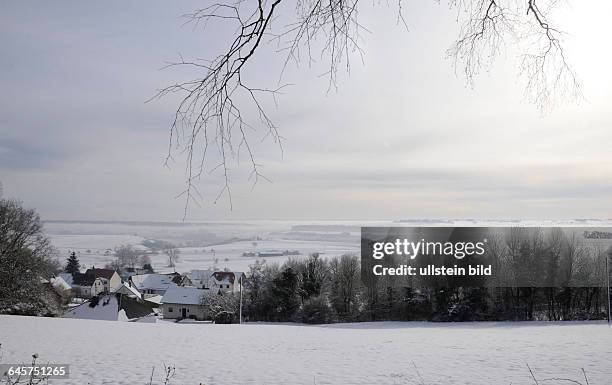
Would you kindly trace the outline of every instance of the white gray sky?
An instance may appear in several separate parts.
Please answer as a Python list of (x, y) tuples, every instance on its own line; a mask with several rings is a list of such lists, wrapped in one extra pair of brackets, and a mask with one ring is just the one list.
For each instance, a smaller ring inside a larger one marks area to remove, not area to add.
[[(511, 48), (470, 90), (444, 54), (459, 31), (452, 11), (434, 1), (422, 1), (405, 8), (409, 32), (396, 25), (394, 9), (381, 6), (373, 10), (367, 1), (362, 10), (363, 22), (373, 33), (364, 36), (365, 63), (355, 58), (350, 76), (341, 76), (338, 91), (326, 94), (327, 79), (319, 77), (323, 66), (291, 68), (284, 79), (291, 84), (271, 114), (285, 139), (283, 156), (271, 142), (255, 140), (257, 155), (272, 183), (260, 183), (251, 191), (246, 162), (232, 179), (234, 206), (231, 212), (226, 201), (211, 202), (221, 185), (214, 175), (199, 186), (205, 195), (200, 206), (191, 207), (187, 219), (389, 219), (412, 218), (610, 218), (612, 206), (612, 55), (607, 48), (608, 20), (612, 7), (607, 1), (569, 1), (560, 23), (570, 34), (567, 43), (569, 58), (581, 78), (586, 102), (562, 106), (545, 116), (523, 99), (523, 88), (516, 70), (516, 60)], [(0, 176), (6, 197), (18, 198), (50, 219), (181, 220), (184, 201), (174, 197), (183, 190), (183, 164), (179, 157), (170, 170), (162, 166), (168, 144), (168, 129), (175, 99), (144, 103), (159, 88), (181, 79), (178, 72), (158, 70), (168, 61), (175, 60), (180, 52), (185, 58), (207, 58), (223, 46), (223, 30), (202, 31), (183, 26), (180, 16), (207, 2), (34, 2), (0, 2)], [(276, 80), (282, 59), (269, 48), (249, 74), (252, 85), (265, 86)]]

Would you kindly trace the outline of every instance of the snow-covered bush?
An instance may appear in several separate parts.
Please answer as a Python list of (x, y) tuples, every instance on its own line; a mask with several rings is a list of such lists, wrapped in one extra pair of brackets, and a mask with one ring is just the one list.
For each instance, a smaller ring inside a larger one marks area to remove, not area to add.
[(0, 200), (0, 254), (0, 313), (11, 314), (38, 315), (55, 315), (55, 307), (45, 290), (44, 282), (55, 274), (58, 269), (57, 261), (51, 260), (52, 249), (48, 240), (42, 232), (42, 223), (37, 213), (33, 210), (29, 210), (22, 207), (20, 202), (12, 200)]

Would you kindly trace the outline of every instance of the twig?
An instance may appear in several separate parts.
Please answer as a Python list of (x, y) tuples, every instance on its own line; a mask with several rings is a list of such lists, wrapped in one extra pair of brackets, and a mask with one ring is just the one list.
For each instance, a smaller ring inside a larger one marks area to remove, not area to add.
[(588, 379), (584, 368), (581, 368), (585, 381), (586, 385), (590, 385)]
[(420, 385), (425, 385), (425, 384), (424, 380), (419, 371), (414, 361), (412, 361), (412, 364), (415, 369), (416, 372), (418, 376), (420, 381)]
[(532, 377), (534, 381), (535, 385), (539, 385), (537, 380), (533, 372), (528, 363), (526, 364)]

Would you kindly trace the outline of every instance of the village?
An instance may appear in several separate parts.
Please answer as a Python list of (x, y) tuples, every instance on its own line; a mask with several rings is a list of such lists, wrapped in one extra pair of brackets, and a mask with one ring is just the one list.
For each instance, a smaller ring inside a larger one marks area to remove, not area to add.
[[(64, 309), (62, 317), (67, 318), (140, 322), (154, 322), (161, 320), (181, 322), (209, 321), (217, 323), (236, 323), (240, 321), (239, 306), (238, 301), (241, 295), (244, 276), (243, 272), (207, 270), (193, 270), (183, 273), (174, 272), (166, 273), (158, 273), (142, 268), (111, 269), (92, 266), (84, 271), (64, 271), (45, 281), (47, 296), (53, 298), (56, 304)], [(77, 259), (73, 252), (68, 261), (68, 266)]]

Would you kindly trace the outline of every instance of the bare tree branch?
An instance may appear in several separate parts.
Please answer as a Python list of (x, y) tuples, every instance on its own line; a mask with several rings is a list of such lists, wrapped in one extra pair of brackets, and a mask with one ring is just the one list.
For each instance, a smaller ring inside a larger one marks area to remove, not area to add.
[[(174, 94), (181, 95), (170, 127), (169, 146), (166, 163), (173, 159), (173, 153), (177, 148), (187, 157), (185, 189), (179, 196), (185, 198), (185, 217), (191, 202), (197, 203), (201, 196), (197, 186), (202, 177), (217, 172), (223, 178), (222, 186), (214, 202), (226, 196), (232, 208), (231, 178), (232, 164), (239, 163), (241, 151), (246, 152), (254, 187), (260, 179), (269, 180), (261, 173), (262, 166), (256, 159), (249, 137), (264, 127), (264, 138), (271, 137), (282, 153), (283, 139), (267, 111), (267, 101), (276, 99), (286, 85), (282, 85), (283, 74), (290, 63), (298, 65), (304, 61), (311, 65), (319, 60), (325, 62), (327, 70), (323, 75), (329, 78), (327, 92), (338, 88), (338, 75), (341, 70), (350, 73), (350, 58), (357, 55), (362, 61), (365, 53), (360, 44), (364, 33), (370, 32), (359, 20), (359, 0), (232, 0), (218, 2), (185, 16), (188, 24), (205, 28), (214, 21), (236, 26), (230, 42), (221, 54), (211, 60), (181, 60), (168, 64), (165, 68), (181, 67), (197, 71), (194, 79), (176, 83), (160, 90), (154, 98)], [(457, 20), (461, 27), (459, 36), (448, 52), (471, 86), (480, 71), (491, 66), (508, 41), (522, 47), (520, 72), (526, 80), (526, 96), (542, 110), (553, 106), (557, 98), (577, 100), (581, 97), (580, 86), (568, 61), (562, 45), (563, 33), (548, 22), (548, 13), (557, 0), (549, 0), (550, 7), (541, 7), (538, 0), (449, 0), (449, 7), (457, 9)], [(284, 60), (279, 82), (276, 88), (255, 87), (245, 81), (244, 72), (265, 43), (275, 43)], [(407, 27), (402, 0), (397, 0), (397, 23)], [(284, 25), (275, 25), (281, 9), (289, 12), (290, 17)]]
[(528, 0), (526, 15), (532, 17), (532, 24), (535, 28), (535, 32), (525, 37), (532, 49), (523, 55), (520, 68), (527, 81), (526, 90), (526, 96), (542, 110), (546, 110), (555, 106), (559, 100), (563, 101), (568, 100), (573, 101), (582, 99), (582, 93), (580, 85), (575, 73), (568, 61), (562, 43), (563, 32), (549, 24), (545, 13), (541, 11), (535, 0)]
[(558, 101), (579, 101), (582, 97), (580, 84), (567, 59), (562, 43), (563, 32), (552, 26), (547, 20), (547, 13), (556, 6), (557, 1), (549, 1), (547, 11), (543, 11), (536, 0), (453, 0), (450, 4), (458, 9), (458, 20), (464, 15), (460, 36), (447, 53), (454, 59), (456, 68), (461, 65), (468, 84), (473, 85), (474, 80), (481, 70), (489, 68), (495, 59), (502, 51), (507, 42), (514, 44), (522, 53), (520, 57), (519, 72), (525, 79), (525, 96), (541, 110), (545, 111), (555, 106)]
[[(281, 0), (277, 0), (268, 5), (267, 1), (259, 0), (256, 9), (245, 17), (241, 12), (242, 0), (233, 5), (217, 3), (187, 16), (188, 22), (205, 25), (212, 19), (237, 22), (239, 27), (235, 38), (226, 52), (209, 62), (186, 61), (181, 57), (180, 62), (170, 63), (167, 67), (181, 66), (194, 68), (204, 71), (205, 77), (171, 85), (159, 91), (156, 97), (161, 97), (175, 92), (182, 95), (171, 125), (169, 149), (166, 164), (172, 157), (173, 146), (183, 147), (186, 154), (186, 188), (180, 195), (185, 197), (185, 217), (190, 203), (199, 193), (195, 184), (204, 174), (220, 169), (223, 175), (224, 184), (215, 202), (225, 193), (232, 208), (232, 201), (230, 185), (230, 160), (238, 157), (241, 150), (246, 151), (252, 167), (252, 175), (255, 183), (263, 177), (247, 137), (247, 130), (255, 130), (254, 126), (244, 118), (242, 110), (238, 104), (238, 100), (248, 100), (255, 107), (260, 121), (267, 130), (267, 135), (271, 136), (282, 148), (282, 139), (276, 127), (266, 112), (259, 98), (263, 94), (275, 95), (283, 88), (270, 89), (251, 87), (243, 81), (242, 72), (245, 65), (252, 57), (260, 45)], [(210, 143), (215, 142), (220, 162), (209, 170), (206, 169)], [(199, 163), (193, 158), (202, 144)], [(240, 137), (236, 140), (232, 137), (235, 132)]]

